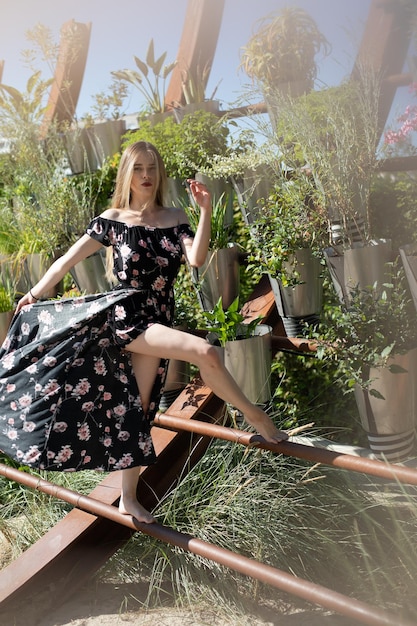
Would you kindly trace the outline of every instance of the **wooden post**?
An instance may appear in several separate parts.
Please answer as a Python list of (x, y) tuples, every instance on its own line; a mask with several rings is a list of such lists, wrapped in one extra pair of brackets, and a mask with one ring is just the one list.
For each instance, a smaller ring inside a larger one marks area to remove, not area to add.
[(371, 66), (376, 72), (381, 74), (383, 80), (381, 88), (379, 107), (379, 124), (381, 135), (385, 126), (395, 95), (398, 84), (396, 80), (391, 79), (397, 75), (401, 75), (409, 46), (411, 32), (408, 13), (403, 4), (390, 3), (379, 0), (372, 0), (369, 11), (363, 35), (352, 74), (352, 78), (358, 77), (361, 63)]
[(174, 69), (166, 92), (165, 103), (167, 107), (185, 103), (182, 87), (183, 72), (187, 71), (195, 75), (203, 69), (207, 70), (206, 79), (207, 84), (217, 44), (225, 4), (225, 0), (189, 0), (181, 39), (177, 57), (177, 65)]
[(91, 23), (83, 24), (70, 20), (64, 24), (61, 30), (60, 45), (54, 80), (51, 88), (47, 108), (43, 119), (40, 136), (44, 137), (51, 122), (55, 121), (59, 124), (72, 121), (74, 117), (81, 87), (88, 53), (91, 29)]

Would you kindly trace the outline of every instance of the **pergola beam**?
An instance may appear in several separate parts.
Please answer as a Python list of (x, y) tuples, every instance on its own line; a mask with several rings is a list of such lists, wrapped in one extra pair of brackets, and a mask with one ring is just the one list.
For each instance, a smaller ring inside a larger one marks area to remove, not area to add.
[(210, 73), (216, 48), (222, 20), (225, 0), (189, 0), (186, 13), (182, 35), (177, 54), (177, 64), (172, 73), (165, 97), (166, 107), (177, 106), (185, 103), (182, 85), (185, 72), (189, 72), (192, 76), (201, 76), (204, 69), (204, 82), (206, 87)]
[(81, 88), (88, 54), (91, 30), (91, 23), (84, 24), (70, 20), (61, 27), (60, 45), (54, 79), (50, 92), (49, 98), (41, 129), (41, 136), (45, 136), (49, 125), (54, 121), (60, 125), (66, 122), (70, 123), (74, 118)]
[[(364, 31), (352, 73), (354, 80), (360, 73), (361, 65), (370, 66), (376, 73), (381, 75), (382, 80), (379, 104), (379, 126), (381, 135), (387, 121), (397, 89), (399, 84), (404, 85), (404, 79), (407, 75), (402, 73), (410, 42), (411, 32), (409, 21), (409, 13), (403, 3), (397, 3), (387, 0), (371, 0)], [(403, 82), (397, 82), (400, 75)]]

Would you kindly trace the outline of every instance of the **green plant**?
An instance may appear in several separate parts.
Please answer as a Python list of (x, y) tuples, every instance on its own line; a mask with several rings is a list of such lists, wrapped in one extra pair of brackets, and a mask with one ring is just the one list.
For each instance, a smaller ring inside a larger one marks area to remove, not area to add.
[(351, 290), (348, 308), (341, 309), (337, 307), (330, 312), (320, 326), (318, 332), (313, 334), (318, 343), (317, 357), (343, 360), (348, 387), (352, 390), (357, 384), (363, 388), (368, 388), (370, 394), (379, 397), (378, 392), (372, 388), (372, 381), (369, 376), (371, 368), (388, 367), (393, 374), (404, 370), (389, 361), (396, 354), (404, 354), (417, 346), (417, 319), (413, 302), (409, 292), (403, 267), (398, 259), (392, 265), (392, 282), (383, 284), (383, 291), (378, 284), (361, 289), (355, 288)]
[(379, 166), (377, 151), (379, 131), (378, 104), (379, 100), (380, 78), (369, 68), (361, 66), (356, 77), (337, 87), (311, 93), (296, 99), (275, 95), (278, 121), (270, 139), (281, 153), (283, 161), (294, 170), (306, 165), (311, 172), (315, 186), (315, 193), (319, 205), (326, 208), (330, 222), (338, 224), (340, 234), (337, 241), (344, 247), (350, 247), (354, 237), (359, 235), (364, 243), (371, 241), (374, 235), (369, 206), (371, 184)]
[(93, 96), (93, 102), (92, 111), (95, 117), (101, 120), (105, 120), (109, 119), (116, 120), (120, 118), (122, 114), (121, 110), (124, 102), (127, 96), (127, 85), (123, 81), (117, 80), (113, 80), (108, 89), (108, 92), (101, 91)]
[(206, 64), (202, 69), (199, 65), (193, 70), (187, 69), (181, 71), (182, 87), (184, 98), (186, 104), (199, 104), (204, 102), (207, 100), (213, 100), (217, 91), (218, 84), (214, 89), (209, 98), (206, 98), (206, 89), (207, 83), (210, 73), (210, 65)]
[(164, 162), (168, 177), (182, 179), (193, 177), (196, 172), (207, 166), (215, 156), (227, 153), (229, 130), (226, 124), (215, 115), (209, 112), (201, 110), (192, 113), (186, 114), (179, 124), (172, 117), (154, 125), (145, 119), (141, 120), (139, 129), (129, 134), (124, 145), (125, 146), (140, 140), (148, 141), (156, 146)]
[(15, 295), (15, 290), (14, 286), (10, 283), (1, 282), (0, 285), (0, 313), (12, 311), (14, 307)]
[[(209, 246), (210, 250), (217, 250), (226, 248), (231, 241), (231, 237), (234, 230), (233, 223), (229, 225), (224, 224), (229, 202), (225, 192), (214, 202), (212, 211), (211, 222), (210, 242)], [(198, 225), (200, 212), (198, 208), (191, 203), (189, 203), (184, 208), (189, 219), (190, 225), (194, 232), (196, 232)]]
[(317, 69), (315, 57), (321, 51), (328, 55), (330, 51), (330, 44), (318, 28), (314, 19), (305, 10), (294, 7), (286, 7), (277, 13), (272, 13), (257, 22), (257, 29), (242, 50), (240, 68), (244, 70), (248, 76), (259, 83), (263, 91), (267, 94), (284, 83), (290, 83), (296, 81), (307, 81), (311, 85), (316, 77)]
[(260, 324), (261, 318), (252, 319), (249, 323), (245, 323), (245, 316), (239, 311), (239, 297), (236, 298), (227, 309), (223, 309), (221, 296), (212, 311), (206, 311), (202, 312), (203, 317), (213, 324), (206, 327), (206, 331), (215, 333), (220, 344), (223, 348), (227, 341), (233, 341), (239, 339), (245, 339), (252, 336), (256, 327)]
[(296, 251), (303, 248), (308, 248), (321, 259), (323, 249), (328, 243), (328, 236), (327, 217), (325, 212), (316, 202), (316, 193), (310, 177), (301, 171), (297, 174), (282, 170), (275, 183), (274, 189), (270, 195), (259, 203), (259, 209), (250, 228), (251, 240), (248, 271), (253, 271), (258, 275), (266, 272), (279, 277), (283, 286), (294, 285), (298, 283), (297, 263), (295, 255)]
[[(133, 70), (125, 69), (111, 72), (112, 76), (120, 81), (128, 83), (137, 88), (144, 98), (148, 111), (152, 113), (161, 113), (166, 111), (165, 96), (165, 84), (166, 80), (176, 65), (176, 61), (164, 66), (167, 51), (157, 58), (155, 58), (153, 38), (151, 39), (148, 47), (145, 62), (134, 55), (134, 60), (138, 70)], [(153, 74), (153, 84), (149, 76), (151, 70)]]

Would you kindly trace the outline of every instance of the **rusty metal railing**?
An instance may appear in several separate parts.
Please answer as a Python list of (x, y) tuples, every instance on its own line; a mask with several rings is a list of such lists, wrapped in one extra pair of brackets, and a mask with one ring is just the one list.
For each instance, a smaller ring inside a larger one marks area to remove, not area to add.
[(285, 572), (231, 551), (157, 523), (151, 524), (140, 523), (131, 516), (121, 514), (116, 507), (104, 503), (69, 489), (56, 485), (36, 476), (18, 470), (0, 463), (0, 474), (21, 484), (65, 501), (82, 510), (97, 516), (103, 517), (134, 530), (139, 531), (172, 545), (213, 561), (271, 586), (302, 598), (307, 601), (352, 618), (361, 623), (376, 626), (416, 626), (410, 622), (373, 606)]
[(174, 430), (191, 432), (201, 435), (218, 438), (251, 447), (257, 447), (286, 455), (351, 471), (363, 473), (385, 479), (412, 485), (417, 485), (417, 470), (409, 467), (391, 464), (386, 462), (333, 451), (325, 448), (320, 448), (294, 442), (289, 440), (274, 444), (266, 442), (262, 437), (241, 430), (191, 419), (186, 421), (180, 418), (165, 413), (155, 416), (154, 425)]

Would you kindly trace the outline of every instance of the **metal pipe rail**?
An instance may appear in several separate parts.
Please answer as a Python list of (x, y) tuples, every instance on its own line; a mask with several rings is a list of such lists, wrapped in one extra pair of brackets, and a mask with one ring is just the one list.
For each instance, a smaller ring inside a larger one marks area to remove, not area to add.
[(241, 430), (191, 419), (187, 420), (164, 413), (156, 416), (153, 423), (157, 426), (180, 431), (183, 430), (201, 435), (218, 438), (251, 447), (256, 447), (314, 462), (362, 473), (411, 485), (417, 485), (417, 473), (416, 469), (391, 464), (387, 462), (359, 457), (352, 455), (306, 445), (289, 441), (283, 441), (277, 444), (268, 443), (259, 435), (243, 432)]
[(140, 523), (131, 516), (121, 514), (116, 507), (104, 503), (64, 487), (59, 486), (25, 472), (0, 463), (0, 474), (11, 480), (16, 481), (29, 487), (65, 501), (82, 510), (97, 516), (106, 518), (119, 524), (148, 535), (192, 553), (208, 559), (281, 590), (299, 597), (307, 601), (352, 618), (361, 623), (376, 626), (416, 626), (410, 622), (380, 609), (317, 584), (294, 576), (283, 571), (194, 537), (157, 523), (151, 524)]

